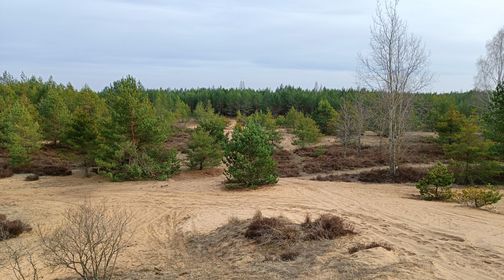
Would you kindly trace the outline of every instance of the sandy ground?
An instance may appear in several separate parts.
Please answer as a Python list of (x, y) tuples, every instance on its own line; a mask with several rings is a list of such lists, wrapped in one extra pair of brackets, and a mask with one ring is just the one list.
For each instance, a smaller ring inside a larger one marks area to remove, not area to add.
[[(387, 279), (504, 279), (504, 214), (504, 205), (502, 201), (491, 211), (471, 209), (451, 203), (429, 202), (415, 199), (416, 189), (412, 186), (309, 181), (297, 178), (281, 179), (276, 186), (250, 191), (227, 191), (223, 189), (224, 178), (217, 170), (201, 172), (185, 172), (166, 182), (140, 182), (112, 183), (100, 177), (82, 178), (79, 173), (68, 177), (42, 177), (40, 181), (28, 182), (20, 175), (0, 180), (0, 212), (12, 219), (21, 219), (31, 224), (46, 227), (58, 221), (64, 209), (88, 199), (92, 201), (103, 201), (114, 208), (125, 208), (134, 214), (135, 242), (121, 259), (119, 269), (139, 271), (153, 269), (160, 261), (152, 258), (148, 231), (165, 216), (176, 211), (188, 212), (191, 217), (185, 226), (188, 231), (209, 232), (226, 223), (230, 217), (250, 218), (256, 210), (261, 210), (264, 215), (283, 215), (296, 221), (301, 221), (307, 213), (314, 215), (325, 213), (338, 214), (348, 219), (355, 227), (361, 239), (370, 241), (385, 242), (393, 245), (394, 251), (373, 249), (365, 254), (357, 254), (350, 259), (354, 263), (366, 263), (372, 276), (374, 264), (380, 268), (380, 278)], [(300, 279), (339, 279), (336, 266), (345, 265), (340, 259), (332, 257), (330, 252), (317, 258), (310, 274), (299, 275)], [(27, 233), (12, 241), (35, 244), (37, 239), (35, 233)], [(69, 274), (42, 269), (45, 279), (55, 279)], [(8, 271), (0, 268), (0, 279), (13, 279)], [(253, 278), (253, 275), (244, 275), (241, 279)]]

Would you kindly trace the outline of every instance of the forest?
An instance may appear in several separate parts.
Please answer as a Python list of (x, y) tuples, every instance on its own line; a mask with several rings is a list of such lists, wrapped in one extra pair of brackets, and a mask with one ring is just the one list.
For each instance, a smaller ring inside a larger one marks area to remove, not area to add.
[[(201, 168), (220, 164), (219, 157), (234, 155), (224, 131), (230, 117), (235, 118), (241, 126), (247, 127), (252, 123), (258, 124), (259, 133), (270, 135), (265, 144), (273, 151), (278, 140), (277, 127), (289, 128), (296, 136), (295, 144), (301, 147), (318, 141), (322, 135), (335, 135), (346, 145), (360, 146), (360, 136), (366, 131), (372, 131), (387, 138), (388, 131), (384, 121), (381, 93), (374, 91), (347, 89), (336, 90), (324, 88), (309, 90), (287, 86), (281, 86), (274, 90), (257, 90), (244, 88), (170, 89), (145, 89), (140, 82), (130, 76), (114, 82), (98, 93), (87, 87), (77, 90), (70, 84), (60, 84), (50, 79), (44, 82), (41, 78), (21, 76), (18, 80), (5, 71), (0, 81), (0, 109), (3, 168), (4, 175), (29, 170), (32, 155), (47, 147), (64, 149), (82, 159), (81, 164), (87, 172), (92, 169), (115, 180), (166, 179), (180, 171), (180, 161), (177, 157), (177, 151), (188, 154), (191, 167)], [(467, 183), (476, 181), (470, 177), (478, 173), (490, 173), (478, 176), (477, 183), (492, 183), (499, 178), (503, 168), (498, 163), (503, 158), (502, 147), (502, 84), (493, 93), (493, 106), (484, 106), (481, 90), (458, 93), (424, 93), (410, 94), (412, 107), (407, 116), (408, 122), (405, 131), (434, 131), (439, 135), (437, 140), (443, 147), (448, 159), (457, 160), (449, 165), (454, 169), (464, 169), (462, 162), (474, 167), (472, 171), (468, 167), (464, 173), (474, 173), (465, 179)], [(175, 135), (185, 128), (183, 124), (192, 120), (198, 122), (198, 129), (190, 136), (189, 151), (178, 151), (165, 145)]]

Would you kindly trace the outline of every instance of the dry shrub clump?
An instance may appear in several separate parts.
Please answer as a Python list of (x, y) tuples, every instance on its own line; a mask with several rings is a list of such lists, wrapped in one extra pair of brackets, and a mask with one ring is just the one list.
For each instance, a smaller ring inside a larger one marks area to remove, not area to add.
[(11, 169), (6, 166), (0, 166), (0, 178), (4, 178), (11, 177), (14, 173)]
[(286, 242), (289, 243), (293, 243), (297, 241), (300, 237), (301, 233), (297, 227), (287, 219), (283, 217), (263, 217), (261, 212), (258, 211), (253, 218), (247, 229), (245, 233), (245, 237), (254, 240), (260, 244), (282, 243)]
[(24, 232), (28, 232), (32, 230), (32, 228), (28, 225), (19, 220), (8, 220), (5, 215), (1, 214), (0, 215), (0, 241), (3, 240), (16, 237), (23, 233)]
[(394, 250), (393, 249), (390, 245), (383, 243), (372, 242), (370, 243), (365, 243), (367, 244), (359, 243), (353, 246), (348, 249), (349, 254), (353, 254), (360, 251), (375, 248), (381, 247), (388, 251)]
[(337, 216), (329, 214), (325, 214), (313, 221), (307, 215), (305, 222), (301, 224), (296, 224), (283, 217), (263, 217), (261, 212), (257, 212), (248, 227), (245, 233), (245, 237), (256, 240), (260, 244), (283, 243), (294, 243), (302, 241), (317, 240), (331, 240), (341, 236), (349, 235), (354, 233), (354, 229), (341, 218)]
[(354, 227), (348, 224), (340, 217), (328, 214), (324, 214), (317, 219), (311, 222), (311, 218), (307, 215), (305, 222), (301, 226), (304, 231), (304, 240), (311, 240), (334, 239), (341, 236), (352, 234), (354, 233)]

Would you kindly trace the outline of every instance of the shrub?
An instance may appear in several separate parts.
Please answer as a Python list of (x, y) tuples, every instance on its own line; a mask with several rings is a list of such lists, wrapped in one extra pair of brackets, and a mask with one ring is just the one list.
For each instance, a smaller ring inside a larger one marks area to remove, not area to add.
[(28, 225), (19, 220), (8, 220), (5, 215), (1, 214), (0, 215), (0, 241), (3, 240), (16, 237), (23, 233), (24, 232), (28, 232), (32, 230), (32, 228)]
[(446, 166), (438, 162), (434, 167), (429, 170), (425, 177), (424, 177), (417, 183), (416, 187), (419, 189), (422, 199), (429, 200), (447, 200), (451, 198), (452, 194), (451, 190), (451, 186), (454, 181), (454, 175), (450, 172)]
[(66, 268), (76, 273), (83, 279), (100, 279), (107, 280), (112, 278), (118, 256), (120, 255), (129, 244), (129, 236), (127, 229), (132, 217), (127, 213), (119, 212), (115, 212), (103, 205), (97, 206), (86, 203), (75, 208), (71, 208), (66, 210), (63, 223), (56, 228), (52, 233), (46, 234), (39, 230), (39, 234), (44, 251), (46, 257), (49, 265), (54, 268)]
[(0, 178), (4, 178), (11, 177), (14, 173), (11, 169), (5, 166), (6, 167), (0, 167)]
[(354, 233), (353, 227), (345, 223), (343, 219), (337, 216), (328, 214), (324, 214), (317, 219), (311, 222), (311, 218), (307, 216), (304, 223), (301, 226), (305, 232), (304, 240), (316, 240), (329, 239), (331, 240), (341, 236), (352, 234)]
[(459, 203), (478, 208), (488, 205), (494, 204), (498, 202), (502, 198), (502, 194), (496, 189), (491, 187), (469, 187), (464, 189), (457, 193), (456, 199)]
[(232, 183), (236, 183), (241, 186), (250, 187), (269, 184), (274, 184), (278, 181), (278, 177), (276, 169), (276, 163), (273, 159), (273, 147), (267, 134), (261, 126), (251, 123), (242, 128), (239, 127), (234, 129), (232, 140), (226, 145), (224, 162), (227, 167), (225, 174), (226, 178)]
[(293, 132), (296, 137), (294, 141), (294, 145), (299, 145), (303, 147), (308, 144), (312, 144), (318, 142), (321, 136), (322, 136), (318, 127), (314, 120), (308, 117), (302, 117), (298, 122), (295, 127)]
[(202, 129), (197, 128), (191, 135), (191, 138), (188, 145), (188, 155), (190, 163), (189, 164), (190, 168), (202, 170), (203, 168), (217, 166), (222, 161), (223, 153), (221, 146), (217, 143), (215, 139), (209, 135), (210, 134)]
[(261, 212), (259, 210), (253, 218), (247, 229), (245, 233), (246, 238), (255, 240), (259, 244), (284, 243), (284, 242), (291, 243), (295, 242), (299, 239), (300, 231), (293, 226), (288, 220), (282, 217), (263, 217)]

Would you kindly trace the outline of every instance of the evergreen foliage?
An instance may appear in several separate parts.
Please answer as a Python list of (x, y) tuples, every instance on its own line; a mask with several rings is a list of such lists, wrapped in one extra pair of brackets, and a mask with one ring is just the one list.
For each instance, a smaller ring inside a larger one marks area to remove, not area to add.
[(444, 148), (448, 156), (453, 160), (449, 167), (454, 173), (458, 182), (463, 184), (488, 183), (488, 180), (500, 172), (499, 164), (491, 161), (490, 150), (493, 144), (491, 141), (484, 139), (481, 133), (477, 117), (474, 115), (465, 120), (459, 132), (453, 135), (453, 143), (444, 145)]
[(336, 125), (339, 120), (339, 114), (326, 99), (322, 99), (313, 113), (313, 118), (317, 124), (323, 134), (330, 135), (334, 135), (336, 132)]
[(270, 184), (274, 184), (278, 181), (278, 177), (276, 169), (276, 163), (273, 159), (273, 147), (268, 136), (263, 127), (254, 123), (250, 123), (242, 128), (238, 127), (234, 129), (232, 138), (226, 146), (224, 162), (227, 167), (225, 175), (229, 182), (244, 187), (252, 187)]
[(450, 172), (446, 166), (438, 162), (434, 167), (430, 169), (426, 176), (419, 181), (416, 186), (419, 190), (422, 199), (429, 200), (447, 200), (451, 198), (452, 194), (451, 190), (451, 186), (455, 180), (453, 173)]
[(223, 152), (221, 146), (214, 138), (210, 136), (208, 132), (200, 128), (198, 128), (193, 131), (188, 147), (189, 166), (193, 169), (197, 169), (201, 170), (205, 168), (217, 166), (222, 162)]

